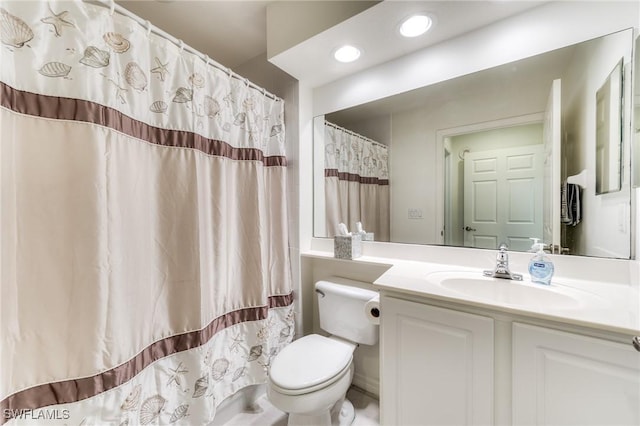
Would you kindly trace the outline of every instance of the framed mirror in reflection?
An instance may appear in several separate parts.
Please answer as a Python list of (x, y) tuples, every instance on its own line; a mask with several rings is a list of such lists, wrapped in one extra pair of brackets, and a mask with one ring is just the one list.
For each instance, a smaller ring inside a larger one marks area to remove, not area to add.
[[(358, 221), (380, 241), (423, 244), (438, 244), (494, 249), (504, 242), (513, 250), (526, 251), (531, 248), (531, 238), (539, 238), (555, 253), (621, 258), (629, 258), (631, 253), (630, 192), (631, 87), (630, 83), (633, 31), (629, 29), (592, 40), (319, 117), (314, 120), (314, 233), (316, 237), (333, 237), (337, 223), (344, 222), (352, 229)], [(617, 161), (608, 161), (607, 177), (619, 185), (615, 190), (597, 191), (598, 161), (597, 94), (614, 73), (620, 78), (613, 86), (624, 91), (617, 99), (619, 137), (612, 140), (609, 152), (619, 151)], [(610, 71), (619, 65), (619, 73)]]
[(623, 125), (622, 118), (622, 102), (623, 62), (621, 59), (615, 66), (613, 70), (607, 77), (604, 83), (596, 93), (596, 195), (620, 190), (621, 182), (620, 176), (621, 158), (621, 138)]

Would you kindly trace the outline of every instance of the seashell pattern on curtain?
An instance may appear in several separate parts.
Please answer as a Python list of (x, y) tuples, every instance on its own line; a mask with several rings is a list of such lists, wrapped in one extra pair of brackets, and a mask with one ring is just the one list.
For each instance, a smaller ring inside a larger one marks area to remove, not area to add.
[(76, 1), (37, 2), (0, 0), (0, 166), (2, 173), (0, 231), (2, 236), (0, 398), (0, 424), (97, 425), (207, 424), (214, 418), (218, 404), (244, 387), (264, 383), (271, 359), (292, 340), (295, 327), (288, 249), (284, 104), (154, 34), (150, 34), (136, 22), (100, 6)]

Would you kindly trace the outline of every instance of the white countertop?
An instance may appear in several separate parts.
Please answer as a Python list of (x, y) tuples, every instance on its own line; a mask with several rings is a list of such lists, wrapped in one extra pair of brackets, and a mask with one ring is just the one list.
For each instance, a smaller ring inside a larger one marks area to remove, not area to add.
[[(570, 306), (540, 306), (533, 304), (507, 304), (485, 297), (478, 297), (452, 290), (441, 285), (428, 275), (438, 272), (452, 271), (468, 277), (482, 277), (482, 269), (466, 267), (458, 265), (366, 256), (353, 260), (335, 260), (343, 262), (371, 263), (390, 266), (388, 270), (372, 283), (383, 290), (448, 302), (538, 319), (560, 322), (610, 332), (632, 335), (640, 335), (640, 292), (638, 286), (621, 283), (607, 283), (567, 277), (554, 277), (550, 287), (531, 283), (528, 274), (524, 274), (524, 280), (521, 284), (514, 281), (513, 285), (521, 285), (543, 289), (568, 296), (579, 302)], [(324, 251), (303, 252), (303, 256), (327, 259), (333, 259), (333, 253)]]

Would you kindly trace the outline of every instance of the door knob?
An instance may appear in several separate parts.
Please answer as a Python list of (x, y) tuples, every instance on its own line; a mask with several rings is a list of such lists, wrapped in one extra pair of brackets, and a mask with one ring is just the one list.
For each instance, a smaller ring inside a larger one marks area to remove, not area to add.
[(640, 352), (640, 336), (636, 336), (632, 339), (632, 343), (635, 349)]
[(473, 232), (477, 230), (474, 228), (468, 227), (470, 226), (465, 226), (463, 229), (466, 231), (472, 232), (473, 230)]

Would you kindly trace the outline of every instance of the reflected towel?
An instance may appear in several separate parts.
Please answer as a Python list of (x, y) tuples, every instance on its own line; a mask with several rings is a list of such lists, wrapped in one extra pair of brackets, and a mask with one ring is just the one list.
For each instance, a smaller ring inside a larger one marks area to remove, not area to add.
[(581, 188), (575, 184), (569, 184), (565, 182), (561, 189), (561, 222), (567, 225), (576, 226), (581, 220), (581, 203), (580, 194)]

